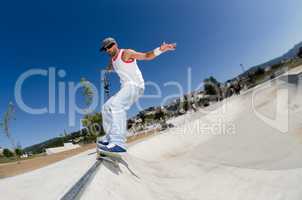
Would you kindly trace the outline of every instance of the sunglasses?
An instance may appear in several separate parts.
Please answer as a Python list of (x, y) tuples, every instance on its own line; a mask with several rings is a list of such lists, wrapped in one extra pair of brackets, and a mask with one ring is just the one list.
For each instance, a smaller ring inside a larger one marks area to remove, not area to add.
[(105, 52), (106, 51), (111, 48), (116, 44), (114, 43), (109, 44), (108, 46), (104, 47)]

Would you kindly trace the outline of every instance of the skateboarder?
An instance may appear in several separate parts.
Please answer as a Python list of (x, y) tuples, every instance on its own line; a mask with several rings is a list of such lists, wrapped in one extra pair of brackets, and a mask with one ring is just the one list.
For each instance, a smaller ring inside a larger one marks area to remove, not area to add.
[(176, 44), (163, 44), (152, 51), (147, 52), (145, 53), (137, 52), (131, 49), (120, 49), (115, 39), (109, 37), (102, 41), (100, 50), (101, 52), (106, 51), (110, 57), (109, 66), (105, 69), (109, 71), (115, 70), (120, 79), (121, 85), (121, 89), (104, 104), (102, 108), (102, 117), (104, 130), (106, 134), (104, 137), (98, 139), (97, 146), (97, 150), (100, 152), (122, 153), (127, 151), (126, 144), (126, 135), (127, 131), (126, 127), (127, 117), (127, 111), (138, 99), (143, 93), (145, 88), (144, 81), (140, 70), (137, 64), (136, 60), (151, 60), (163, 53), (169, 51), (176, 49)]

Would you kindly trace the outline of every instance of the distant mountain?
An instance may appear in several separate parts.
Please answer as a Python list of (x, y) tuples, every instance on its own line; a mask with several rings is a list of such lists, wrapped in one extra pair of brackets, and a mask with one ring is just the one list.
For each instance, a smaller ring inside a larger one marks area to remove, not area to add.
[(282, 56), (285, 58), (292, 58), (296, 56), (299, 51), (299, 50), (302, 46), (302, 42), (300, 42), (300, 43), (296, 45), (290, 50), (285, 54)]
[(46, 148), (50, 148), (54, 147), (63, 146), (64, 141), (65, 142), (68, 142), (75, 139), (76, 138), (80, 137), (82, 132), (81, 131), (77, 131), (62, 137), (56, 137), (45, 141), (38, 144), (32, 145), (23, 149), (24, 152), (31, 152), (36, 154), (37, 153), (43, 153)]
[(259, 65), (252, 67), (241, 75), (245, 75), (249, 72), (252, 72), (256, 70), (256, 69), (260, 67), (260, 68), (264, 68), (268, 66), (271, 66), (275, 64), (279, 63), (283, 60), (291, 59), (292, 58), (296, 57), (299, 51), (299, 50), (302, 46), (302, 42), (300, 42), (291, 49), (288, 52), (281, 56), (273, 59), (269, 61)]
[(260, 67), (262, 68), (266, 66), (270, 66), (274, 64), (276, 64), (282, 61), (283, 60), (294, 58), (298, 53), (299, 52), (299, 48), (302, 47), (302, 42), (300, 42), (300, 43), (296, 45), (286, 53), (283, 55), (279, 57), (265, 63), (257, 66), (255, 67)]

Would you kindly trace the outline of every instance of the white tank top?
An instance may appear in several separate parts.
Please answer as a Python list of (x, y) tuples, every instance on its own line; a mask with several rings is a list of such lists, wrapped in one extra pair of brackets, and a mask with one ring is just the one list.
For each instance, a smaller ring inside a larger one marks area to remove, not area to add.
[(127, 61), (128, 62), (122, 60), (122, 56), (124, 52), (124, 49), (120, 49), (120, 50), (116, 58), (112, 58), (112, 62), (114, 70), (116, 71), (120, 79), (121, 85), (121, 87), (125, 86), (126, 84), (130, 84), (135, 85), (141, 88), (144, 88), (144, 80), (142, 76), (142, 74), (139, 68), (135, 59), (134, 59)]

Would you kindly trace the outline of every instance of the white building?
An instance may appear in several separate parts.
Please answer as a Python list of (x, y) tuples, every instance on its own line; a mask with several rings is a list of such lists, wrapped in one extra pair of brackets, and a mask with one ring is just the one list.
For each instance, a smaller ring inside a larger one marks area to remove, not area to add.
[(64, 143), (64, 146), (60, 147), (52, 148), (47, 148), (46, 151), (47, 155), (49, 155), (65, 151), (74, 149), (80, 147), (80, 145), (76, 144), (75, 145), (70, 142), (71, 143)]
[(4, 154), (3, 153), (3, 149), (4, 148), (0, 147), (0, 155)]
[(265, 73), (266, 72), (271, 71), (271, 66), (268, 66), (264, 68)]
[(29, 157), (27, 153), (26, 153), (22, 155), (21, 154), (20, 158), (28, 158)]

